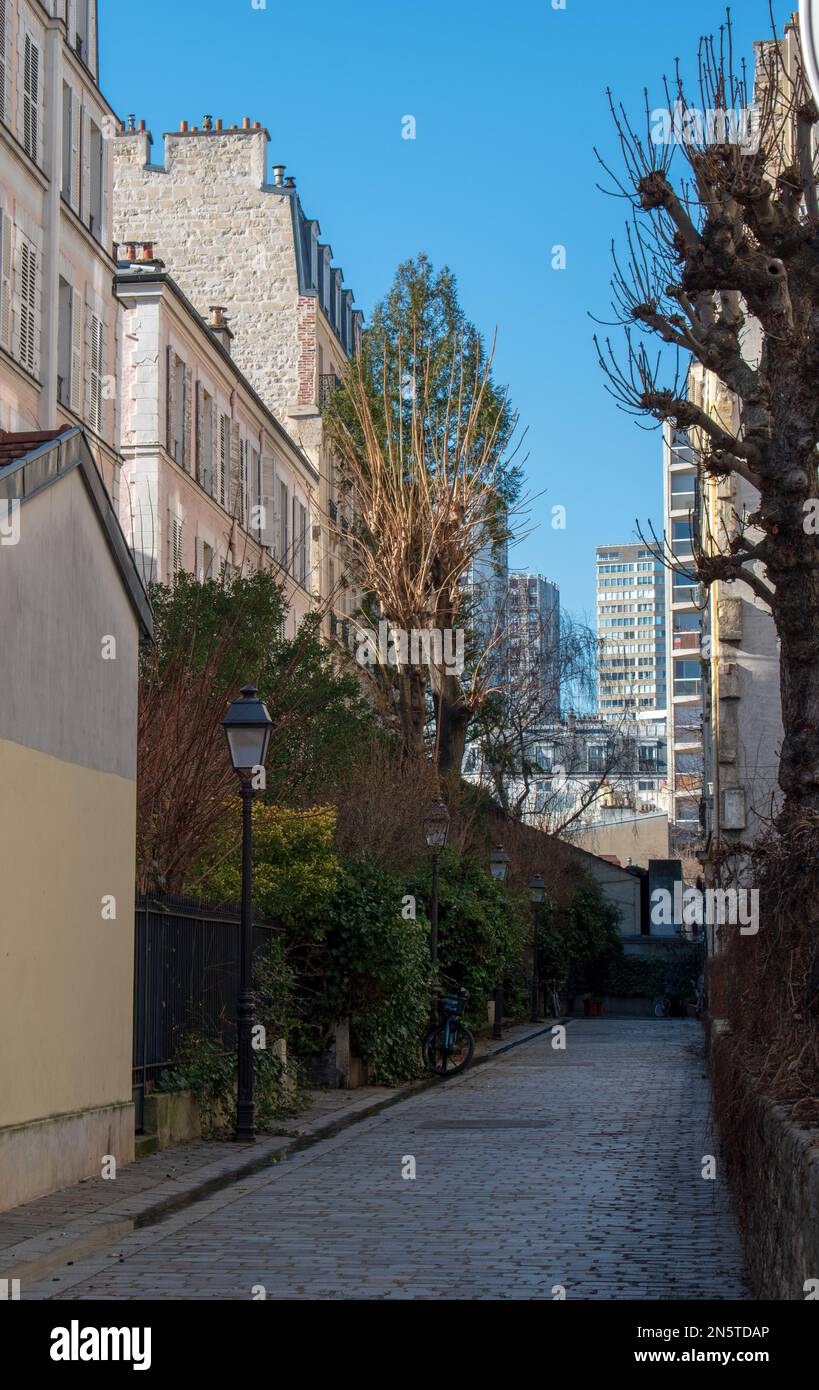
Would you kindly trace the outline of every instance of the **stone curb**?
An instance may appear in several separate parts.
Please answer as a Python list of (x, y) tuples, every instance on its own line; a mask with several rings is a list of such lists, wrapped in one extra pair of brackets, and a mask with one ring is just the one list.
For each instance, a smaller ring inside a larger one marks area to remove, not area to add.
[[(42, 1233), (8, 1250), (5, 1256), (14, 1262), (10, 1268), (3, 1268), (1, 1277), (31, 1284), (54, 1271), (116, 1243), (134, 1231), (156, 1224), (169, 1214), (179, 1211), (322, 1141), (333, 1137), (360, 1121), (370, 1118), (413, 1096), (438, 1085), (445, 1085), (460, 1078), (429, 1078), (402, 1086), (388, 1097), (357, 1106), (353, 1103), (345, 1113), (295, 1137), (276, 1144), (277, 1136), (270, 1136), (265, 1151), (253, 1150), (253, 1157), (236, 1164), (222, 1162), (222, 1168), (211, 1176), (193, 1180), (186, 1188), (150, 1201), (151, 1193), (135, 1196), (129, 1202), (130, 1212), (96, 1214), (80, 1219), (73, 1235), (65, 1243), (42, 1248), (50, 1239), (49, 1233)], [(543, 1027), (537, 1027), (523, 1036), (490, 1048), (474, 1058), (473, 1067), (481, 1065), (551, 1031), (554, 1020)]]

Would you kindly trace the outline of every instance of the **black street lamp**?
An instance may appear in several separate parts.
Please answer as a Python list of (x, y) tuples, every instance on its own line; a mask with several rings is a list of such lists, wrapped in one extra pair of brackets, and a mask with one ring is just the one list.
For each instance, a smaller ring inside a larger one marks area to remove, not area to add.
[(545, 884), (540, 874), (535, 874), (530, 881), (530, 900), (532, 907), (533, 937), (532, 992), (531, 1022), (535, 1023), (539, 1021), (540, 1005), (540, 992), (538, 950), (538, 936), (539, 910), (545, 899)]
[[(501, 846), (497, 846), (490, 855), (490, 871), (493, 879), (498, 882), (505, 882), (508, 874), (510, 859)], [(502, 1039), (503, 985), (499, 968), (498, 978), (496, 982), (494, 994), (494, 1006), (493, 1039)]]
[(255, 685), (242, 687), (240, 698), (232, 702), (221, 724), (225, 731), (232, 764), (239, 777), (243, 808), (241, 933), (240, 938), (240, 976), (237, 1003), (237, 1040), (238, 1086), (236, 1125), (234, 1139), (238, 1142), (255, 1142), (254, 1074), (252, 1044), (253, 1002), (252, 994), (252, 803), (255, 793), (254, 780), (264, 766), (273, 725), (264, 703), (260, 700)]
[(433, 967), (437, 964), (438, 946), (438, 873), (440, 852), (445, 848), (448, 836), (450, 819), (446, 806), (439, 800), (431, 806), (424, 819), (424, 832), (427, 845), (432, 851), (432, 872), (430, 914), (431, 929), (430, 942), (430, 954)]

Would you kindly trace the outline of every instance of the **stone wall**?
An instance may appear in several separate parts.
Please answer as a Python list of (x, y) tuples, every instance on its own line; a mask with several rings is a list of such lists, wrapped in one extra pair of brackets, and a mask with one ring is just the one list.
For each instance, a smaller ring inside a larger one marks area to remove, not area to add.
[(165, 164), (148, 164), (152, 140), (147, 132), (122, 133), (114, 141), (114, 241), (154, 242), (155, 253), (200, 313), (206, 316), (211, 303), (225, 306), (234, 335), (233, 358), (269, 407), (284, 421), (288, 406), (299, 403), (300, 355), (302, 343), (314, 360), (299, 293), (292, 202), (296, 191), (265, 183), (267, 131), (253, 128), (247, 130), (174, 133), (165, 136)]
[(819, 1281), (819, 1130), (796, 1123), (785, 1108), (756, 1093), (751, 1079), (745, 1074), (730, 1045), (730, 1034), (726, 1023), (717, 1020), (711, 1024), (710, 1050), (717, 1125), (727, 1152), (728, 1175), (739, 1214), (748, 1270), (754, 1296), (760, 1299), (800, 1301), (808, 1296), (807, 1281)]

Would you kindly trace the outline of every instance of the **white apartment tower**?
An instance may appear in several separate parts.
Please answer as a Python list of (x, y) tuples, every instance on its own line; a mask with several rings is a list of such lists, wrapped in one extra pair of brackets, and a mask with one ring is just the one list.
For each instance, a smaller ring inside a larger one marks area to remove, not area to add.
[(645, 544), (598, 546), (596, 553), (598, 657), (598, 712), (605, 721), (664, 719), (667, 699), (666, 676), (666, 655), (665, 568)]

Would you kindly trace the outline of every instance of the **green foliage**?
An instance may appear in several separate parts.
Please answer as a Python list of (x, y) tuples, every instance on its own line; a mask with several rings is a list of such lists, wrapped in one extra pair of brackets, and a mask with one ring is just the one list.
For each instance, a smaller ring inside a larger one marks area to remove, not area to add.
[(619, 909), (607, 901), (600, 885), (590, 874), (584, 874), (564, 914), (570, 957), (567, 986), (570, 995), (585, 993), (600, 995), (605, 992), (606, 980), (611, 965), (622, 957), (622, 944), (617, 928), (620, 917)]
[[(302, 922), (314, 924), (314, 929), (320, 933), (322, 916), (329, 903), (339, 875), (339, 864), (333, 849), (336, 811), (333, 807), (315, 807), (305, 810), (297, 810), (256, 801), (253, 807), (253, 909), (261, 916), (292, 927)], [(197, 889), (216, 902), (235, 902), (241, 899), (241, 846), (233, 827), (230, 834), (224, 827), (196, 870)]]
[[(424, 253), (400, 264), (388, 293), (376, 306), (362, 339), (360, 359), (368, 386), (374, 417), (386, 435), (396, 433), (401, 422), (406, 433), (412, 416), (412, 375), (417, 374), (416, 397), (421, 398), (420, 380), (424, 375), (429, 383), (429, 420), (443, 433), (443, 422), (452, 385), (453, 354), (463, 342), (464, 381), (471, 386), (487, 361), (487, 348), (477, 327), (466, 318), (459, 301), (455, 276), (447, 266), (436, 273)], [(477, 441), (479, 448), (500, 421), (492, 451), (499, 461), (504, 456), (514, 427), (514, 416), (505, 392), (489, 380), (482, 400)], [(344, 387), (332, 397), (327, 413), (331, 432), (334, 420), (340, 418), (356, 437), (361, 430)], [(516, 466), (504, 465), (497, 478), (499, 497), (507, 507), (520, 493), (522, 474)], [(385, 420), (383, 395), (385, 374), (389, 398), (394, 404), (394, 419)], [(468, 406), (465, 400), (462, 419), (452, 410), (449, 428), (453, 436), (465, 418)]]
[[(523, 951), (530, 931), (527, 918), (504, 885), (493, 880), (484, 864), (449, 847), (441, 857), (439, 876), (439, 931), (438, 952), (441, 974), (468, 990), (467, 1021), (476, 1026), (485, 1026), (487, 1018), (486, 1005), (500, 979), (504, 984), (504, 1004), (508, 1017), (522, 1016), (526, 1006), (526, 981), (523, 965)], [(431, 867), (426, 863), (411, 884), (409, 889), (428, 905), (431, 893)]]
[(303, 1016), (312, 1022), (314, 1046), (317, 1033), (349, 1015), (351, 1022), (353, 1052), (371, 1062), (375, 1079), (382, 1084), (396, 1084), (417, 1074), (420, 1067), (420, 1042), (429, 1005), (429, 963), (426, 927), (401, 916), (402, 888), (397, 878), (363, 861), (343, 864), (325, 915), (324, 939), (312, 965), (304, 974), (305, 998)]
[(354, 675), (338, 673), (327, 645), (322, 642), (318, 614), (307, 615), (294, 638), (284, 637), (287, 604), (282, 584), (268, 571), (248, 575), (198, 583), (191, 574), (179, 573), (172, 587), (153, 583), (149, 591), (155, 619), (156, 652), (142, 654), (142, 684), (161, 682), (168, 672), (182, 668), (188, 689), (194, 691), (203, 678), (212, 692), (221, 692), (226, 705), (249, 680), (256, 684), (271, 713), (275, 726), (266, 767), (268, 795), (281, 800), (297, 789), (302, 799), (323, 787), (328, 776), (344, 768), (361, 739), (372, 735), (375, 717)]
[(602, 992), (610, 996), (627, 998), (642, 997), (653, 998), (663, 993), (665, 986), (670, 985), (684, 1001), (694, 1000), (693, 982), (702, 970), (702, 953), (694, 949), (679, 955), (647, 959), (642, 957), (626, 956), (609, 964)]

